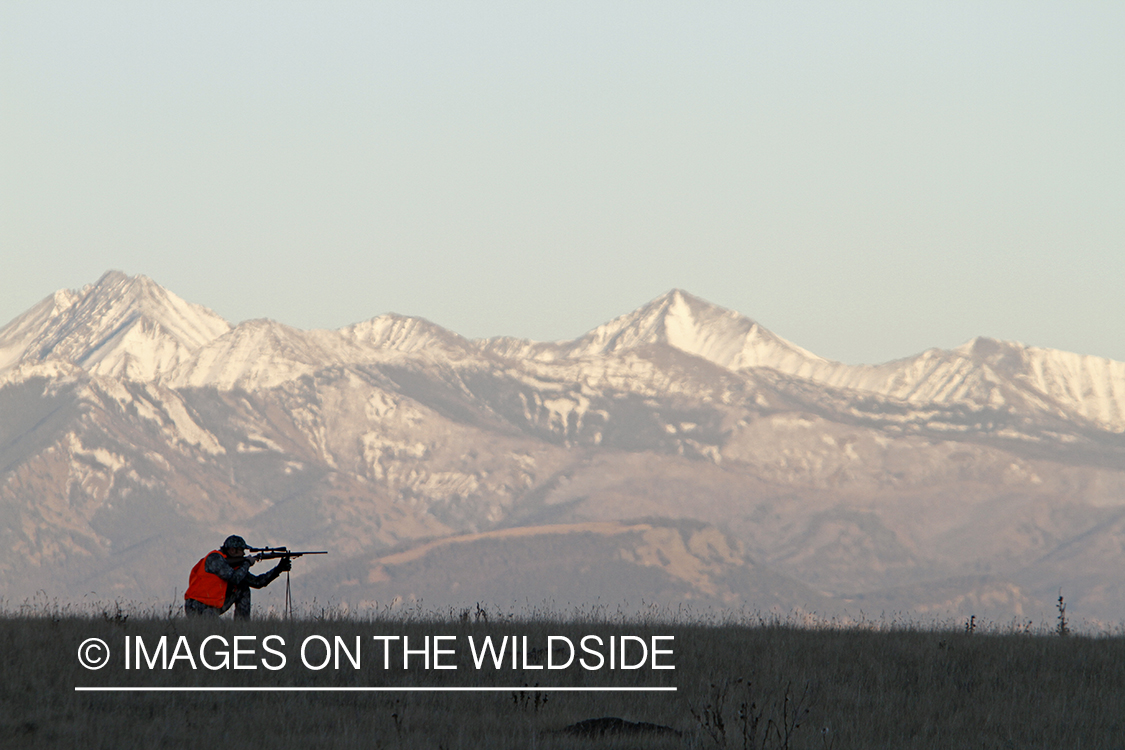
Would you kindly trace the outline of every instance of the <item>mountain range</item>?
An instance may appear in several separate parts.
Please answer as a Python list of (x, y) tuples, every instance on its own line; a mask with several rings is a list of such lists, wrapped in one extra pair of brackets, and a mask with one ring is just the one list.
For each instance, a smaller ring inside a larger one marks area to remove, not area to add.
[[(1125, 363), (984, 338), (880, 365), (853, 366), (825, 359), (781, 338), (751, 319), (676, 289), (571, 341), (537, 342), (507, 337), (471, 341), (424, 319), (388, 314), (336, 330), (301, 330), (267, 319), (232, 324), (145, 278), (112, 271), (82, 290), (61, 290), (0, 329), (0, 587), (9, 606), (30, 598), (176, 602), (193, 563), (232, 532), (257, 543), (331, 551), (295, 563), (294, 595), (341, 607), (521, 607), (814, 612), (821, 616), (985, 617), (1018, 621), (1050, 619), (1061, 591), (1073, 620), (1125, 621), (1125, 590), (1117, 573), (1125, 562)], [(258, 593), (262, 606), (277, 606), (281, 592)]]

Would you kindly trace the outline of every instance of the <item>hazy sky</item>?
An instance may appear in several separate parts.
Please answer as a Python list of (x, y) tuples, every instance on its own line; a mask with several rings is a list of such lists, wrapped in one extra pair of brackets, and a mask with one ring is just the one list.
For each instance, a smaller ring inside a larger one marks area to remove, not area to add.
[(144, 275), (235, 322), (264, 316), (302, 328), (335, 328), (390, 311), (422, 316), (470, 337), (505, 334), (540, 339), (572, 338), (676, 286), (745, 314), (802, 347), (847, 362), (880, 362), (984, 335), (1125, 360), (1125, 2), (612, 2), (277, 2), (5, 2), (0, 10), (0, 326), (57, 288), (80, 288), (111, 268)]

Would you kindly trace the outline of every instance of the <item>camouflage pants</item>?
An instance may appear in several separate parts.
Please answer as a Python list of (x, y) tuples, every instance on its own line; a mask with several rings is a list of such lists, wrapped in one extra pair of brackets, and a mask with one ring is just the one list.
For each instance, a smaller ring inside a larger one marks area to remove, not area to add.
[(232, 590), (228, 589), (226, 598), (222, 607), (213, 607), (192, 599), (185, 599), (184, 605), (186, 616), (205, 616), (218, 617), (234, 606), (234, 618), (239, 619), (251, 619), (251, 591), (249, 587), (237, 587)]

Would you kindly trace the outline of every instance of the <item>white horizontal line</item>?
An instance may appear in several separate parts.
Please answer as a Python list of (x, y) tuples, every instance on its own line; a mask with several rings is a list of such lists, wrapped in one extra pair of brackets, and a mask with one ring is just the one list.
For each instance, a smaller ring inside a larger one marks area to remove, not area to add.
[(239, 687), (87, 687), (75, 686), (75, 692), (672, 692), (677, 691), (677, 687), (551, 687), (547, 686), (465, 687), (287, 687), (281, 686)]

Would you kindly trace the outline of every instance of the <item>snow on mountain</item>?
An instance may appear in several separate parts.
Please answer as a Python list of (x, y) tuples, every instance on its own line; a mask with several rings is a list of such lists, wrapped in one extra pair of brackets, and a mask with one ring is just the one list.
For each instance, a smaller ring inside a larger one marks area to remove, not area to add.
[(196, 350), (230, 330), (229, 324), (209, 309), (185, 301), (144, 276), (129, 277), (119, 271), (109, 271), (95, 283), (78, 292), (60, 291), (47, 298), (0, 331), (0, 369), (23, 362), (53, 359), (71, 362), (93, 374), (137, 380), (150, 380), (190, 358)]
[[(539, 358), (600, 356), (646, 344), (664, 343), (734, 371), (763, 367), (830, 386), (864, 392), (913, 404), (966, 404), (978, 407), (1004, 408), (1088, 420), (1100, 428), (1118, 432), (1125, 431), (1125, 363), (979, 337), (952, 351), (933, 349), (911, 358), (874, 366), (852, 366), (821, 358), (771, 333), (749, 318), (711, 304), (675, 289), (634, 312), (597, 328), (572, 343), (526, 347), (526, 354)], [(496, 340), (498, 350), (519, 351), (510, 340)]]
[(179, 366), (163, 380), (170, 385), (194, 387), (211, 386), (222, 390), (272, 388), (329, 366), (343, 366), (401, 359), (402, 355), (431, 360), (459, 360), (479, 353), (466, 339), (422, 319), (388, 314), (335, 331), (321, 330), (304, 331), (265, 319), (246, 321), (202, 348), (188, 361)]
[(35, 305), (24, 313), (8, 323), (0, 332), (0, 373), (17, 364), (28, 350), (33, 340), (56, 319), (74, 305), (79, 298), (78, 294), (70, 290), (59, 290)]
[(954, 350), (958, 355), (969, 358), (974, 365), (1014, 384), (1029, 402), (1040, 399), (1047, 408), (1052, 408), (1061, 416), (1079, 416), (1107, 429), (1119, 432), (1125, 431), (1125, 364), (1102, 358), (981, 338), (977, 338)]
[(477, 353), (476, 347), (461, 336), (421, 318), (411, 317), (390, 313), (340, 329), (338, 333), (347, 341), (362, 349), (433, 355), (453, 359), (458, 359)]
[(266, 319), (245, 321), (200, 349), (195, 356), (171, 372), (163, 381), (173, 387), (215, 387), (222, 390), (271, 388), (341, 361), (339, 350), (344, 341), (334, 332), (306, 332)]
[[(728, 587), (734, 601), (755, 607), (772, 592), (747, 588), (771, 569), (834, 597), (885, 590), (896, 607), (949, 599), (932, 582), (985, 573), (1029, 587), (1034, 579), (1068, 587), (1068, 601), (1092, 603), (1119, 561), (1112, 534), (1100, 536), (1109, 563), (1103, 569), (1088, 555), (1083, 586), (1070, 584), (1069, 569), (1045, 561), (1122, 514), (1124, 438), (1125, 363), (984, 339), (877, 366), (854, 367), (818, 357), (772, 334), (751, 319), (675, 290), (570, 342), (539, 343), (510, 338), (470, 341), (423, 319), (387, 314), (337, 330), (303, 331), (265, 319), (234, 326), (145, 280), (111, 272), (83, 291), (58, 291), (0, 330), (0, 515), (14, 521), (0, 527), (0, 589), (21, 585), (79, 596), (89, 591), (155, 595), (181, 584), (184, 569), (235, 525), (258, 539), (336, 545), (322, 584), (339, 595), (396, 596), (449, 576), (448, 594), (481, 597), (508, 582), (513, 550), (533, 561), (527, 590), (538, 591), (561, 570), (578, 577), (590, 559), (611, 561), (621, 576), (642, 572), (640, 595), (669, 593), (683, 599)], [(427, 540), (478, 533), (482, 538), (436, 547), (386, 582), (355, 571), (356, 560), (377, 560)], [(710, 560), (700, 523), (720, 528), (745, 549), (705, 579), (676, 577), (674, 566)], [(663, 519), (633, 536), (589, 534), (576, 554), (561, 526), (594, 522), (638, 524), (637, 519)], [(574, 586), (575, 597), (613, 593), (583, 577)], [(522, 527), (546, 529), (533, 535), (492, 533)], [(163, 557), (171, 547), (181, 558), (170, 568)], [(476, 573), (464, 561), (487, 560)]]
[(603, 357), (652, 344), (665, 344), (730, 370), (747, 371), (763, 367), (815, 383), (886, 398), (916, 406), (961, 404), (976, 408), (1004, 409), (1086, 420), (1101, 429), (1125, 432), (1125, 363), (980, 337), (952, 351), (932, 349), (913, 357), (874, 366), (852, 366), (819, 357), (779, 337), (750, 319), (675, 289), (639, 309), (603, 325), (574, 341), (547, 343), (500, 337), (477, 342), (485, 351), (511, 359), (529, 359), (546, 363)]
[[(81, 291), (60, 290), (0, 329), (0, 373), (19, 364), (51, 360), (69, 361), (93, 374), (140, 380), (160, 379), (173, 386), (269, 388), (326, 366), (383, 362), (404, 356), (425, 361), (463, 362), (484, 355), (548, 367), (618, 355), (652, 345), (667, 345), (729, 371), (748, 373), (760, 367), (834, 388), (870, 394), (910, 405), (964, 405), (1076, 418), (1113, 432), (1125, 432), (1125, 363), (979, 337), (952, 351), (933, 349), (913, 357), (874, 366), (851, 366), (820, 357), (773, 334), (753, 320), (676, 289), (633, 311), (568, 342), (537, 342), (501, 337), (473, 342), (421, 318), (387, 314), (333, 331), (302, 331), (269, 320), (247, 321), (235, 329), (208, 309), (188, 303), (147, 278), (112, 271)], [(583, 377), (567, 365), (567, 376)]]
[(775, 335), (752, 320), (735, 312), (711, 304), (680, 290), (673, 290), (634, 312), (598, 327), (569, 346), (567, 355), (571, 357), (603, 356), (618, 351), (652, 343), (664, 343), (732, 370), (763, 366), (788, 371), (808, 361), (821, 362), (821, 358)]
[(601, 357), (652, 344), (666, 344), (731, 370), (765, 366), (790, 372), (825, 360), (779, 337), (743, 315), (711, 304), (676, 288), (639, 309), (600, 326), (574, 341), (553, 343), (521, 342), (517, 339), (501, 337), (480, 342), (486, 350), (508, 357), (526, 356), (545, 361), (567, 358)]
[(1125, 363), (1089, 356), (978, 337), (953, 350), (932, 349), (914, 357), (876, 366), (850, 366), (828, 362), (798, 369), (792, 374), (834, 387), (872, 393), (918, 406), (964, 404), (979, 408), (1004, 409), (1028, 414), (1037, 413), (1068, 419), (1078, 418), (1093, 423), (1097, 428), (1117, 432), (1125, 432)]

